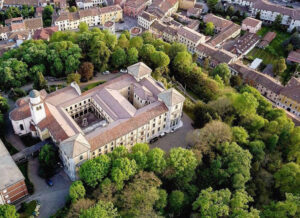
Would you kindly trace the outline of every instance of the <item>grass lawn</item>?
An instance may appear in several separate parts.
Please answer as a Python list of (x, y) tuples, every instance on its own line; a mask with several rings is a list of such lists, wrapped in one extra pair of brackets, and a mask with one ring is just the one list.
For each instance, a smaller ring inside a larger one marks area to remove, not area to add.
[(265, 65), (269, 64), (273, 64), (277, 61), (278, 57), (271, 54), (265, 50), (259, 48), (255, 48), (251, 50), (247, 55), (247, 57), (251, 57), (250, 56), (254, 58), (255, 60), (255, 58), (259, 58), (263, 60), (263, 62)]
[(86, 86), (83, 90), (83, 92), (87, 91), (97, 86), (106, 82), (107, 81), (97, 81), (99, 82), (92, 83)]
[(286, 56), (284, 47), (282, 45), (283, 42), (291, 36), (291, 34), (285, 31), (283, 31), (275, 30), (270, 27), (263, 26), (265, 27), (263, 27), (256, 33), (262, 37), (266, 34), (266, 33), (271, 31), (276, 32), (277, 35), (276, 35), (275, 39), (271, 42), (269, 46), (273, 48), (276, 53), (277, 56), (280, 57), (284, 57)]

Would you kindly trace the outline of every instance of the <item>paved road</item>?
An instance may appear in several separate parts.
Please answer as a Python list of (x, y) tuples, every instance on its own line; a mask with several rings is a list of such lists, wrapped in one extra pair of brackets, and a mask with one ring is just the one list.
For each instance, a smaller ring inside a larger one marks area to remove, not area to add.
[(158, 147), (166, 151), (168, 151), (172, 148), (177, 147), (181, 147), (186, 148), (187, 144), (186, 139), (185, 141), (186, 135), (186, 134), (194, 129), (191, 124), (192, 124), (192, 121), (184, 112), (182, 120), (183, 122), (183, 126), (179, 129), (173, 133), (170, 133), (165, 136), (154, 143), (152, 144), (150, 144), (150, 148), (153, 148)]
[[(92, 83), (94, 83), (100, 81), (106, 81), (117, 77), (123, 74), (119, 73), (118, 73), (106, 75), (102, 75), (101, 73), (97, 73), (97, 75), (93, 77), (90, 81), (82, 83), (79, 84), (80, 88), (82, 88), (82, 89), (88, 85)], [(47, 84), (50, 85), (57, 85), (66, 84), (66, 81), (64, 80), (60, 80), (56, 81), (47, 81)], [(21, 87), (20, 88), (27, 92), (32, 89), (33, 89), (33, 83), (29, 83)]]
[(54, 185), (53, 187), (49, 187), (46, 183), (44, 179), (40, 178), (38, 175), (38, 167), (39, 163), (37, 158), (29, 161), (29, 166), (28, 164), (29, 169), (28, 171), (30, 180), (34, 185), (35, 190), (34, 194), (25, 200), (28, 202), (32, 200), (39, 200), (41, 204), (40, 213), (39, 218), (47, 218), (54, 214), (58, 210), (64, 206), (68, 195), (69, 187), (71, 184), (71, 182), (63, 170), (62, 170), (52, 178)]

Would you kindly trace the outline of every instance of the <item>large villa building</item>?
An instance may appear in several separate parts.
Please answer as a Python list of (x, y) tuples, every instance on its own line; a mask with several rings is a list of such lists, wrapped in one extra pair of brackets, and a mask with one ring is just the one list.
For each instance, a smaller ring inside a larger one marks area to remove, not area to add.
[(78, 85), (74, 83), (67, 87), (49, 94), (44, 90), (38, 91), (34, 90), (30, 92), (29, 96), (20, 99), (16, 102), (17, 106), (10, 114), (10, 117), (15, 133), (19, 135), (31, 134), (34, 137), (38, 137), (42, 140), (50, 138), (57, 144), (66, 172), (73, 181), (77, 178), (77, 172), (81, 164), (87, 160), (111, 151), (118, 146), (123, 145), (130, 149), (134, 144), (139, 143), (148, 142), (153, 138), (180, 127), (182, 124), (181, 120), (183, 105), (185, 99), (179, 92), (174, 89), (165, 90), (162, 84), (154, 80), (151, 76), (152, 70), (141, 62), (128, 67), (128, 73), (109, 81), (90, 90), (82, 93)]

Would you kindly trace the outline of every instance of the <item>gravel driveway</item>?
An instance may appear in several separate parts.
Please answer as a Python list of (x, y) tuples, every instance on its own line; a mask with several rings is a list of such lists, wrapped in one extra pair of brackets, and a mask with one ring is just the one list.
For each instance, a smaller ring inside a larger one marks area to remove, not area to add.
[(152, 144), (150, 144), (150, 148), (153, 148), (158, 147), (164, 150), (164, 151), (168, 151), (172, 148), (177, 147), (181, 147), (186, 148), (187, 144), (186, 139), (185, 141), (186, 135), (186, 134), (194, 129), (191, 124), (192, 124), (193, 121), (184, 113), (183, 114), (183, 119), (182, 117), (183, 125), (180, 129), (179, 129), (173, 133), (170, 133), (165, 136)]
[(29, 161), (29, 168), (28, 172), (29, 174), (29, 178), (34, 185), (35, 190), (33, 195), (29, 197), (26, 201), (28, 202), (32, 200), (38, 200), (41, 204), (40, 213), (39, 218), (47, 218), (54, 214), (58, 210), (64, 206), (68, 195), (69, 189), (71, 182), (62, 169), (58, 174), (51, 178), (54, 184), (51, 188), (46, 184), (45, 180), (38, 176), (38, 168), (39, 164), (37, 158)]

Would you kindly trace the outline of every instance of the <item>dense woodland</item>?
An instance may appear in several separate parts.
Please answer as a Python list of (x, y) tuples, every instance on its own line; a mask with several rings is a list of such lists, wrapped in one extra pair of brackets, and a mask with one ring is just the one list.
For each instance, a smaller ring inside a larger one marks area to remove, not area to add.
[[(80, 24), (80, 32), (57, 32), (51, 38), (50, 42), (38, 41), (27, 41), (18, 48), (5, 53), (0, 61), (0, 87), (7, 90), (13, 87), (19, 87), (27, 82), (34, 80), (36, 85), (40, 85), (42, 75), (49, 75), (57, 77), (66, 77), (78, 71), (83, 76), (87, 75), (87, 69), (94, 67), (96, 72), (119, 69), (142, 60), (153, 69), (153, 77), (163, 82), (167, 88), (174, 85), (178, 81), (187, 88), (188, 92), (199, 100), (195, 103), (187, 98), (184, 109), (194, 121), (195, 130), (185, 137), (192, 149), (174, 148), (167, 152), (158, 148), (150, 149), (147, 144), (136, 144), (129, 153), (123, 146), (116, 148), (113, 152), (85, 162), (79, 170), (80, 180), (72, 184), (68, 203), (54, 217), (180, 217), (263, 217), (267, 218), (300, 217), (300, 127), (296, 127), (283, 110), (276, 109), (255, 89), (242, 83), (241, 77), (231, 75), (227, 64), (221, 64), (212, 70), (209, 66), (209, 59), (205, 60), (201, 68), (196, 62), (197, 56), (189, 53), (183, 44), (176, 43), (170, 44), (154, 38), (151, 34), (146, 32), (142, 36), (131, 38), (128, 32), (124, 32), (118, 39), (108, 32), (97, 29), (88, 30), (87, 26)], [(6, 210), (0, 207), (0, 217)]]

